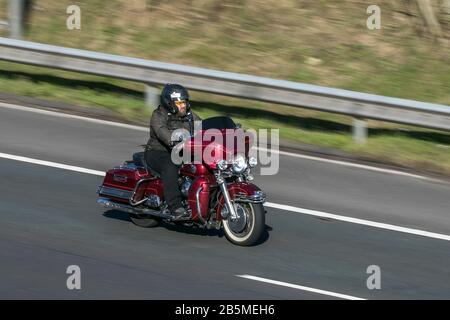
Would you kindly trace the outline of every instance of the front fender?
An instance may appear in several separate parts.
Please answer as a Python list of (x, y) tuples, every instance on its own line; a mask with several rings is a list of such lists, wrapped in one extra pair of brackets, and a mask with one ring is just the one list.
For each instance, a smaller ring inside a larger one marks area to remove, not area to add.
[[(238, 201), (256, 203), (264, 203), (266, 196), (259, 187), (252, 183), (246, 182), (235, 182), (227, 184), (227, 188), (231, 199)], [(222, 194), (221, 194), (218, 201), (219, 203), (217, 207), (216, 214), (217, 219), (221, 220), (221, 211), (224, 205), (224, 199)]]
[(265, 196), (259, 187), (252, 183), (246, 182), (234, 182), (227, 185), (227, 188), (230, 195), (231, 199), (243, 198), (244, 197), (250, 198), (254, 197), (255, 199), (260, 198), (264, 195), (265, 200)]

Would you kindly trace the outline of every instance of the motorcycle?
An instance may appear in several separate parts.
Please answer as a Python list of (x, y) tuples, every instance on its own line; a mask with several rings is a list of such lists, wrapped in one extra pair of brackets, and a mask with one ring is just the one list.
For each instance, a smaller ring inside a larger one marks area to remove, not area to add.
[[(249, 157), (250, 139), (246, 137), (243, 149), (233, 145), (232, 150), (227, 149), (225, 142), (229, 139), (234, 139), (233, 135), (236, 130), (241, 130), (230, 117), (215, 117), (202, 120), (202, 128), (195, 134), (206, 135), (208, 129), (213, 129), (222, 135), (222, 143), (212, 142), (207, 139), (197, 139), (193, 136), (184, 139), (183, 150), (201, 150), (202, 155), (206, 147), (218, 156), (208, 159), (202, 158), (200, 162), (181, 163), (179, 173), (179, 186), (183, 199), (183, 204), (191, 217), (178, 221), (174, 219), (164, 199), (163, 184), (159, 174), (146, 164), (144, 152), (138, 152), (133, 155), (132, 160), (126, 161), (121, 165), (112, 169), (107, 172), (103, 182), (97, 190), (99, 204), (109, 209), (114, 209), (127, 212), (135, 225), (149, 228), (158, 226), (161, 221), (172, 224), (181, 224), (187, 226), (223, 230), (226, 237), (231, 243), (242, 246), (249, 246), (257, 244), (260, 240), (265, 230), (265, 210), (263, 204), (266, 198), (265, 193), (252, 182), (251, 168), (257, 165), (256, 157)], [(228, 160), (224, 160), (228, 154)]]

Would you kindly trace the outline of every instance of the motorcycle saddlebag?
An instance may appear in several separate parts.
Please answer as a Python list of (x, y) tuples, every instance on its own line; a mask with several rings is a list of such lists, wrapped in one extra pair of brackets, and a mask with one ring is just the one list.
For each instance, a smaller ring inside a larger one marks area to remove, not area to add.
[[(107, 172), (102, 185), (99, 188), (98, 192), (99, 196), (104, 197), (111, 198), (116, 201), (128, 203), (138, 182), (143, 179), (153, 177), (144, 168), (136, 167), (135, 166), (127, 167), (121, 167), (112, 169)], [(143, 182), (139, 184), (138, 188), (135, 195), (134, 200), (143, 198), (148, 182), (144, 180)]]

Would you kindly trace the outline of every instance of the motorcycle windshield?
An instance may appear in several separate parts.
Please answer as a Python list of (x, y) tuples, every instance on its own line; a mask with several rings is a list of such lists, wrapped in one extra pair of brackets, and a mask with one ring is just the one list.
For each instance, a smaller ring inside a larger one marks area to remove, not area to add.
[[(233, 156), (240, 153), (248, 156), (249, 149), (253, 142), (253, 135), (245, 132), (237, 127), (235, 123), (230, 117), (224, 116), (218, 116), (202, 120), (202, 126), (200, 130), (196, 131), (194, 136), (189, 139), (185, 147), (190, 148), (191, 161), (193, 161), (195, 155), (199, 154), (203, 162), (215, 170), (217, 161), (224, 159), (226, 160), (234, 158)], [(207, 131), (213, 129), (212, 133)], [(205, 154), (209, 156), (205, 159)]]
[(229, 117), (225, 116), (215, 116), (217, 117), (213, 117), (202, 120), (202, 130), (215, 129), (220, 129), (218, 130), (227, 129), (236, 129), (236, 125), (233, 120)]

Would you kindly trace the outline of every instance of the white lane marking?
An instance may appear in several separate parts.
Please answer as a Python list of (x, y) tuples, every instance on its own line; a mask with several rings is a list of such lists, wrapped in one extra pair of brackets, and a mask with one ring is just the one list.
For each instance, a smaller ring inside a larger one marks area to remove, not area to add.
[(367, 300), (362, 298), (361, 298), (353, 296), (337, 293), (309, 287), (293, 284), (285, 282), (268, 279), (255, 276), (247, 275), (235, 275), (238, 277), (256, 281), (272, 284), (301, 290), (329, 296), (350, 300)]
[[(334, 160), (301, 154), (275, 150), (270, 152), (274, 152), (281, 155), (304, 159), (328, 163), (372, 171), (377, 172), (387, 173), (421, 179), (436, 182), (440, 182), (440, 180), (428, 177), (390, 169), (385, 169), (377, 167), (342, 161)], [(106, 125), (119, 127), (134, 130), (148, 132), (149, 129), (145, 127), (126, 124), (117, 122), (101, 120), (87, 117), (79, 116), (57, 112), (34, 108), (0, 102), (0, 107), (30, 112), (64, 118), (73, 119)], [(267, 152), (266, 148), (257, 147), (256, 150)]]
[[(297, 213), (333, 219), (346, 222), (363, 225), (384, 229), (417, 235), (443, 240), (450, 241), (450, 235), (436, 233), (403, 227), (377, 222), (333, 214), (314, 210), (301, 208), (287, 205), (278, 204), (270, 202), (266, 202), (264, 206)], [(2, 158), (24, 162), (40, 165), (56, 168), (99, 176), (105, 176), (105, 172), (74, 166), (36, 159), (8, 154), (4, 153), (0, 153), (0, 158)]]
[(94, 170), (84, 168), (70, 165), (63, 164), (47, 161), (40, 160), (26, 157), (12, 155), (10, 154), (0, 153), (0, 158), (2, 158), (35, 164), (50, 167), (62, 169), (72, 171), (83, 173), (91, 174), (92, 175), (105, 176), (105, 172)]
[[(275, 152), (279, 154), (293, 157), (322, 162), (345, 166), (362, 169), (378, 172), (386, 173), (404, 176), (431, 181), (439, 182), (440, 180), (428, 177), (395, 170), (376, 167), (354, 163), (323, 158), (312, 156), (275, 150)], [(258, 147), (259, 151), (270, 152), (270, 149)]]
[(80, 116), (74, 115), (58, 112), (28, 107), (11, 104), (5, 103), (0, 102), (0, 107), (29, 112), (40, 114), (48, 115), (62, 118), (73, 119), (94, 123), (118, 127), (135, 130), (148, 132), (150, 130), (144, 127), (115, 122)]
[(412, 234), (421, 236), (443, 240), (450, 241), (450, 235), (436, 233), (415, 229), (409, 228), (388, 224), (361, 219), (345, 216), (328, 213), (319, 211), (301, 208), (292, 206), (266, 202), (264, 206), (278, 209), (293, 212), (320, 217), (327, 218), (357, 224), (394, 231)]

